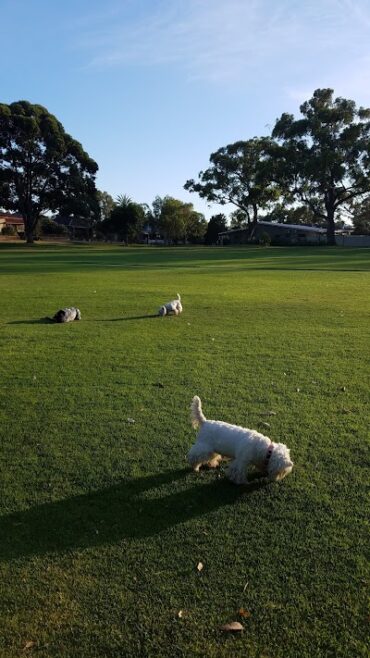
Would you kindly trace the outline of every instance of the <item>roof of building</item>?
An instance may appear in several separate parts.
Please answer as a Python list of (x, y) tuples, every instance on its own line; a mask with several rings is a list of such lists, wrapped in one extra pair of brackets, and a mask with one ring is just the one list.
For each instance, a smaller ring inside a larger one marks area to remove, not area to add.
[(78, 228), (85, 229), (90, 228), (91, 224), (88, 219), (70, 216), (57, 215), (52, 218), (54, 222), (58, 223), (59, 225), (63, 225), (67, 227), (74, 228)]
[[(257, 221), (257, 226), (275, 227), (285, 229), (294, 230), (298, 230), (308, 232), (324, 234), (326, 233), (326, 229), (320, 227), (307, 225), (295, 224), (280, 223), (264, 221)], [(225, 235), (238, 232), (247, 230), (247, 227), (241, 228), (232, 229), (225, 231), (219, 233), (219, 235)]]
[(7, 224), (19, 225), (23, 225), (24, 223), (23, 217), (19, 214), (5, 213), (0, 212), (0, 221), (2, 221), (6, 223)]

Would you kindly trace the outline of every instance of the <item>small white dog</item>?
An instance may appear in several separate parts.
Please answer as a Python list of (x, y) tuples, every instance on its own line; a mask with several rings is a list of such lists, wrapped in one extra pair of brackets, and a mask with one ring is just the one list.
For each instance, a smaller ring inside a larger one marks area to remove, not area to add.
[(181, 312), (182, 314), (183, 307), (182, 307), (180, 294), (177, 294), (177, 298), (161, 306), (158, 312), (159, 315), (162, 316), (169, 315), (167, 314), (173, 313), (178, 316)]
[(245, 484), (247, 480), (247, 470), (250, 465), (254, 465), (259, 470), (266, 474), (270, 480), (281, 480), (292, 471), (293, 463), (290, 458), (290, 451), (284, 444), (274, 443), (267, 437), (257, 431), (226, 423), (221, 421), (207, 420), (202, 412), (201, 401), (199, 397), (195, 396), (192, 401), (191, 408), (191, 420), (194, 428), (200, 426), (196, 441), (188, 453), (188, 459), (195, 472), (205, 463), (212, 468), (216, 468), (224, 457), (233, 459), (227, 469), (227, 477), (236, 484)]

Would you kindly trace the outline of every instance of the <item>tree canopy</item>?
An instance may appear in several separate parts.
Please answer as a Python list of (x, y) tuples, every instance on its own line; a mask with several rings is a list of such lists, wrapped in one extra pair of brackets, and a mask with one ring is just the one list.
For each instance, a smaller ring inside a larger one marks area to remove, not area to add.
[(352, 221), (354, 228), (354, 234), (361, 235), (370, 235), (370, 198), (368, 197), (360, 203), (354, 206), (352, 212)]
[(310, 100), (303, 103), (299, 108), (303, 118), (295, 119), (293, 115), (285, 113), (276, 122), (272, 135), (277, 143), (272, 159), (279, 184), (284, 190), (288, 200), (296, 199), (308, 206), (316, 217), (326, 222), (327, 228), (328, 244), (335, 244), (335, 218), (342, 206), (368, 193), (370, 189), (370, 109), (357, 108), (354, 101), (341, 98), (333, 98), (333, 89), (317, 89)]
[(103, 221), (109, 218), (112, 211), (115, 205), (114, 199), (109, 193), (105, 191), (97, 190), (97, 196), (100, 212), (100, 220)]
[(221, 148), (210, 156), (211, 167), (199, 173), (199, 182), (189, 179), (183, 187), (191, 192), (196, 192), (209, 202), (214, 202), (222, 205), (231, 204), (244, 213), (248, 225), (257, 223), (260, 210), (266, 209), (279, 198), (280, 192), (279, 188), (271, 174), (270, 144), (271, 140), (267, 137), (255, 138), (245, 141), (239, 141)]
[(189, 241), (194, 242), (200, 241), (203, 237), (205, 233), (207, 224), (203, 214), (196, 211), (191, 203), (187, 203), (169, 196), (162, 197), (156, 197), (153, 203), (152, 220), (158, 231), (163, 234), (168, 241), (181, 242)]
[(227, 218), (222, 212), (211, 217), (208, 223), (206, 232), (205, 237), (205, 244), (211, 245), (213, 244), (217, 244), (218, 238), (219, 233), (227, 230)]
[(17, 211), (23, 216), (27, 241), (32, 243), (41, 212), (52, 211), (80, 215), (90, 219), (98, 210), (95, 183), (95, 175), (99, 166), (83, 149), (80, 143), (66, 133), (61, 123), (41, 105), (33, 104), (23, 100), (6, 105), (0, 103), (0, 206), (7, 210)]

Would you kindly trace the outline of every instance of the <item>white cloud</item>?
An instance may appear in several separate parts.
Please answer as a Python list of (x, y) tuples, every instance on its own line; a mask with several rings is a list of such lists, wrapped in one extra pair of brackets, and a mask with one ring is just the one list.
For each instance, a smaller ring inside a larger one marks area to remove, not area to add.
[(311, 64), (329, 72), (339, 63), (347, 58), (364, 58), (369, 51), (368, 28), (370, 24), (370, 6), (367, 0), (269, 0), (163, 0), (152, 4), (137, 0), (136, 5), (130, 0), (117, 13), (117, 4), (109, 8), (115, 11), (98, 27), (89, 29), (86, 25), (79, 32), (78, 45), (88, 51), (89, 66), (101, 70), (114, 67), (143, 66), (175, 66), (188, 78), (215, 81), (233, 81), (256, 75), (270, 68), (283, 76), (302, 67), (303, 77)]

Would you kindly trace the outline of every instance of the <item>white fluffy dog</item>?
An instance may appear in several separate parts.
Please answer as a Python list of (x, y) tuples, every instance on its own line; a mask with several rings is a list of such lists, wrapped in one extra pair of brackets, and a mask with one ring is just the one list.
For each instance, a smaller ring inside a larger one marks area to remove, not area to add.
[(158, 312), (159, 315), (162, 316), (168, 315), (172, 313), (173, 313), (178, 316), (181, 312), (182, 314), (183, 307), (182, 307), (180, 294), (177, 294), (177, 298), (161, 306)]
[(271, 480), (281, 480), (292, 471), (293, 463), (290, 458), (290, 451), (284, 444), (274, 443), (267, 437), (257, 431), (229, 424), (221, 421), (207, 420), (202, 412), (201, 401), (199, 397), (195, 396), (192, 401), (191, 408), (191, 419), (193, 427), (201, 426), (195, 442), (188, 454), (188, 459), (195, 472), (205, 463), (212, 468), (216, 468), (224, 457), (233, 459), (227, 469), (227, 477), (236, 484), (245, 484), (247, 480), (247, 470), (250, 465), (254, 465), (259, 470), (263, 472)]

